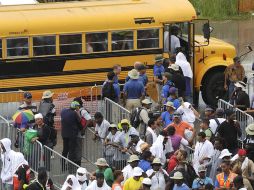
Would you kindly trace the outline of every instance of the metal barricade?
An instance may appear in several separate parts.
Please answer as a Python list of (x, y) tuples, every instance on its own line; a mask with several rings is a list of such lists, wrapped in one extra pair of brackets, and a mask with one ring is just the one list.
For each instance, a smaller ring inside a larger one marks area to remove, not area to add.
[(111, 100), (107, 98), (105, 98), (103, 102), (103, 111), (105, 119), (110, 122), (117, 124), (123, 119), (130, 119), (130, 111), (118, 104)]
[[(61, 188), (68, 175), (73, 174), (75, 175), (77, 170), (80, 166), (71, 161), (52, 149), (46, 146), (44, 146), (44, 158), (46, 168), (50, 170), (49, 174), (55, 186), (59, 189)], [(52, 159), (51, 160), (51, 155), (54, 158)]]
[(252, 77), (249, 78), (247, 82), (247, 91), (249, 92), (247, 92), (250, 98), (252, 98), (254, 95), (254, 74), (253, 72)]

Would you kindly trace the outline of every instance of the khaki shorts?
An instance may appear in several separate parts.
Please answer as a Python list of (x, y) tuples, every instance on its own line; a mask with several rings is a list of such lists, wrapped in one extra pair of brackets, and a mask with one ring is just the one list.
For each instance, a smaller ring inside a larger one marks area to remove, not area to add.
[(141, 106), (141, 100), (139, 99), (127, 99), (126, 104), (126, 110), (127, 108), (130, 112), (136, 108)]

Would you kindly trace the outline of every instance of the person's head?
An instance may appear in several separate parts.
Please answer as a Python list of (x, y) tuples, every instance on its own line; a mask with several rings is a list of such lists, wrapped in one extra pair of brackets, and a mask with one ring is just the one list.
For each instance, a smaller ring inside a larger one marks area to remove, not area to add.
[(174, 99), (176, 99), (178, 97), (177, 94), (177, 89), (175, 87), (171, 87), (169, 90), (169, 95)]
[(49, 90), (47, 90), (43, 92), (42, 99), (50, 101), (52, 101), (52, 96), (53, 98), (54, 93), (53, 93)]
[(230, 109), (226, 109), (228, 110), (225, 110), (226, 117), (228, 121), (233, 122), (235, 119), (236, 121), (236, 115), (234, 111)]
[(176, 59), (175, 55), (172, 55), (169, 59), (170, 66), (171, 64), (175, 64), (176, 60)]
[(112, 71), (111, 71), (107, 73), (107, 77), (109, 81), (113, 81), (114, 78), (116, 74)]
[(158, 65), (159, 66), (163, 64), (163, 60), (164, 60), (163, 56), (160, 54), (159, 54), (155, 56), (155, 65)]
[(254, 136), (254, 123), (252, 123), (248, 125), (245, 130), (247, 135), (252, 136)]
[(198, 168), (198, 173), (200, 178), (203, 179), (206, 177), (206, 167), (204, 165), (200, 165)]
[(153, 130), (157, 128), (156, 121), (154, 118), (152, 118), (148, 121), (148, 125), (152, 130), (153, 128)]
[(144, 151), (142, 155), (142, 159), (147, 161), (152, 162), (153, 158), (153, 156), (151, 152), (149, 151)]
[(179, 32), (179, 27), (175, 25), (174, 25), (170, 28), (171, 30), (170, 29), (171, 33), (171, 34), (177, 36)]
[(181, 186), (183, 183), (183, 176), (181, 172), (177, 171), (178, 172), (175, 172), (173, 177), (169, 177), (174, 180), (174, 182), (177, 186)]
[(211, 184), (209, 183), (205, 185), (205, 190), (214, 190), (214, 186)]
[(245, 162), (244, 161), (246, 157), (247, 153), (245, 149), (239, 149), (237, 155), (238, 153), (239, 158), (237, 159), (241, 162)]
[(238, 189), (243, 188), (244, 187), (243, 178), (242, 176), (236, 176), (233, 180), (234, 187)]
[(140, 177), (142, 177), (143, 171), (141, 168), (137, 167), (136, 166), (133, 170), (133, 179), (137, 181), (139, 181)]
[(217, 150), (221, 150), (219, 151), (223, 150), (224, 146), (224, 139), (219, 137), (216, 137), (214, 143), (214, 148)]
[(133, 133), (130, 134), (131, 140), (132, 143), (137, 144), (140, 139), (139, 134), (136, 132), (135, 134)]
[(173, 122), (177, 124), (179, 124), (181, 121), (181, 112), (180, 114), (177, 110), (173, 115)]
[(174, 103), (170, 101), (169, 101), (165, 104), (164, 105), (166, 106), (166, 110), (170, 113), (172, 114), (176, 109), (174, 106)]
[(97, 161), (95, 163), (95, 164), (98, 168), (99, 170), (103, 170), (109, 166), (107, 163), (108, 162), (104, 159), (106, 158), (101, 158), (97, 159)]
[(75, 101), (72, 101), (70, 105), (70, 109), (78, 111), (80, 109), (80, 105), (79, 102)]
[(35, 118), (35, 123), (39, 126), (43, 125), (44, 121), (43, 123), (43, 115), (40, 113), (36, 114), (35, 113), (34, 120)]
[(114, 177), (115, 181), (116, 181), (120, 183), (124, 180), (123, 172), (121, 170), (117, 170), (115, 171), (114, 172)]
[(234, 60), (234, 65), (238, 67), (239, 66), (241, 65), (240, 57), (234, 57), (233, 62)]
[(115, 135), (118, 130), (117, 125), (113, 124), (110, 124), (110, 126), (108, 130), (110, 132), (111, 132), (112, 135)]
[(135, 61), (137, 62), (134, 62), (134, 69), (137, 70), (138, 70), (138, 67), (143, 64), (143, 63), (139, 61)]
[(144, 178), (142, 182), (142, 190), (150, 190), (152, 183), (151, 179), (149, 178)]
[(103, 116), (101, 112), (96, 112), (94, 116), (94, 117), (96, 124), (100, 125), (101, 124), (103, 120)]
[(75, 101), (79, 103), (80, 107), (83, 107), (83, 104), (82, 97), (77, 97), (72, 100)]
[(24, 95), (24, 102), (29, 105), (30, 104), (32, 103), (32, 94), (29, 92), (25, 92)]
[(175, 127), (171, 126), (169, 127), (168, 128), (168, 134), (169, 136), (173, 136), (174, 135), (176, 131)]
[(223, 149), (221, 152), (220, 157), (218, 157), (224, 161), (230, 161), (232, 153), (230, 153), (228, 149)]
[(217, 108), (215, 114), (217, 117), (218, 118), (223, 118), (224, 114), (224, 109), (222, 108)]
[(205, 130), (209, 128), (210, 121), (208, 120), (210, 119), (203, 119), (200, 125), (200, 128), (203, 130)]
[(46, 184), (48, 180), (48, 176), (47, 171), (45, 167), (39, 167), (38, 170), (38, 180), (42, 185), (46, 186)]
[(4, 138), (0, 140), (1, 151), (2, 153), (6, 153), (7, 152), (8, 153), (11, 149), (11, 140), (8, 138)]
[(166, 82), (172, 80), (172, 74), (167, 72), (166, 71), (163, 75), (163, 80), (165, 84)]
[(162, 114), (155, 114), (153, 118), (154, 118), (157, 126), (162, 126), (163, 125), (163, 121), (161, 115)]
[(208, 108), (205, 108), (205, 113), (204, 113), (207, 118), (211, 117), (214, 113), (214, 109), (210, 107), (206, 107)]
[(88, 179), (87, 176), (87, 172), (86, 168), (79, 167), (81, 168), (78, 168), (76, 173), (76, 177), (80, 184), (82, 184)]
[(245, 92), (246, 88), (246, 83), (243, 82), (243, 81), (239, 81), (234, 84), (236, 92), (237, 91), (243, 91), (244, 90)]
[(198, 135), (198, 141), (200, 142), (204, 142), (206, 139), (206, 134), (203, 132), (199, 132)]
[(147, 67), (143, 64), (141, 64), (137, 66), (137, 69), (140, 74), (145, 74), (146, 72)]
[(129, 127), (130, 127), (130, 123), (128, 119), (125, 119), (121, 120), (121, 121), (120, 125), (123, 131), (128, 131)]
[(104, 182), (104, 174), (101, 172), (96, 172), (97, 188), (98, 186), (99, 188), (103, 186)]
[(117, 75), (119, 75), (121, 71), (121, 65), (117, 64), (113, 66), (113, 72)]
[(224, 161), (226, 160), (222, 161), (221, 166), (222, 172), (227, 173), (228, 174), (230, 170), (230, 161)]
[(139, 157), (137, 155), (133, 154), (133, 156), (132, 154), (127, 162), (129, 163), (132, 168), (134, 168), (138, 166), (139, 161)]
[(154, 171), (159, 171), (162, 165), (160, 159), (158, 158), (154, 158), (152, 164), (151, 164)]
[(179, 162), (182, 162), (186, 160), (187, 158), (187, 152), (185, 150), (181, 149), (180, 148), (177, 152), (177, 153), (176, 157)]
[(141, 102), (143, 107), (147, 108), (145, 109), (150, 109), (152, 105), (152, 102), (148, 99), (143, 99), (145, 100), (141, 100), (143, 101)]

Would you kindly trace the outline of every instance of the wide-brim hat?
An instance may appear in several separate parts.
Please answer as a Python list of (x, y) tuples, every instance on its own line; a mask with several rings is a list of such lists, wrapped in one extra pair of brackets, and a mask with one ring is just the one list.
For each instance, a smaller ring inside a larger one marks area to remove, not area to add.
[(246, 127), (246, 129), (245, 130), (248, 135), (254, 135), (254, 123), (250, 124)]
[(98, 161), (95, 162), (95, 165), (100, 166), (109, 166), (107, 162), (104, 158), (100, 158), (96, 160)]
[(236, 86), (234, 87), (242, 88), (242, 90), (246, 90), (246, 85), (243, 81), (239, 81), (234, 84)]
[(142, 182), (142, 184), (144, 184), (150, 186), (152, 185), (152, 182), (150, 178), (144, 178)]
[(198, 168), (198, 172), (205, 172), (207, 170), (205, 166), (204, 165), (200, 165)]
[(167, 107), (170, 107), (174, 109), (175, 110), (177, 108), (174, 107), (174, 103), (169, 101), (165, 104), (163, 104)]
[(175, 71), (179, 71), (180, 69), (180, 67), (179, 66), (175, 64), (171, 64), (168, 68), (174, 70)]
[(142, 99), (142, 104), (145, 104), (148, 105), (153, 103), (148, 99), (144, 99), (143, 101)]
[(136, 177), (142, 176), (143, 170), (141, 168), (137, 167), (136, 166), (133, 170), (133, 176)]
[(49, 90), (45, 91), (43, 93), (42, 99), (50, 98), (55, 94), (53, 93)]
[(162, 62), (164, 60), (163, 55), (159, 54), (155, 56), (155, 61), (154, 59), (155, 63), (160, 62)]
[(162, 164), (159, 158), (154, 158), (152, 163), (152, 165), (157, 164), (163, 165)]
[(221, 159), (227, 156), (231, 156), (233, 154), (231, 153), (230, 153), (228, 149), (223, 149), (221, 152), (220, 156), (218, 157)]
[(169, 177), (172, 179), (183, 179), (183, 176), (181, 172), (175, 172), (173, 177)]
[(130, 159), (126, 162), (131, 163), (135, 161), (139, 161), (140, 160), (138, 156), (136, 155), (132, 155), (128, 158)]
[(136, 69), (132, 69), (132, 70), (128, 72), (128, 76), (132, 79), (138, 79), (139, 78), (139, 74), (137, 70)]
[(109, 131), (114, 128), (117, 130), (118, 130), (118, 126), (115, 124), (110, 124), (109, 129), (108, 127), (108, 131)]

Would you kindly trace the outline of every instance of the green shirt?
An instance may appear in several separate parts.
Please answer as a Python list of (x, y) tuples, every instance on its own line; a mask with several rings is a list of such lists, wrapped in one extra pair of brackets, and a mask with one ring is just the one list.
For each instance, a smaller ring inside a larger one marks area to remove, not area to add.
[(113, 181), (114, 183), (114, 178), (112, 169), (108, 167), (109, 168), (104, 169), (106, 170), (101, 170), (97, 169), (96, 172), (97, 173), (101, 172), (102, 174), (103, 172), (104, 176), (106, 182), (108, 186), (112, 187)]

